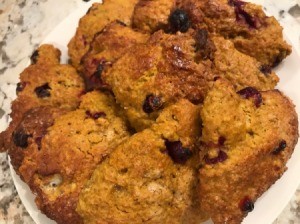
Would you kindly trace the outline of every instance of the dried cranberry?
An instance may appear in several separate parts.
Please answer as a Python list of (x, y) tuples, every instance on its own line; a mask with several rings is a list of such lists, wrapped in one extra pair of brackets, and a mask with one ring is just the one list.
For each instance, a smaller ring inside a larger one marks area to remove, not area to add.
[(38, 60), (39, 54), (38, 50), (35, 50), (31, 56), (30, 58), (31, 60), (31, 64), (36, 64)]
[(241, 200), (239, 204), (239, 209), (240, 207), (241, 211), (245, 212), (249, 212), (253, 211), (254, 207), (254, 204), (251, 199), (247, 196)]
[(263, 74), (267, 75), (271, 73), (272, 72), (272, 68), (268, 65), (261, 65), (259, 69)]
[(284, 51), (281, 51), (274, 59), (272, 65), (272, 67), (275, 67), (280, 64), (285, 57), (286, 55)]
[(204, 158), (204, 162), (205, 160), (206, 164), (209, 164), (210, 165), (219, 163), (225, 161), (228, 157), (226, 153), (227, 152), (225, 152), (221, 150), (219, 150), (218, 153), (217, 157), (211, 158), (210, 159), (209, 155), (205, 155)]
[(167, 151), (168, 154), (172, 159), (175, 163), (184, 164), (192, 155), (192, 153), (189, 148), (187, 148), (183, 147), (181, 142), (180, 141), (176, 141), (172, 142), (167, 140), (166, 139), (165, 144)]
[(218, 144), (221, 146), (223, 146), (226, 140), (227, 139), (223, 136), (220, 136), (218, 140)]
[(106, 66), (110, 66), (112, 63), (108, 61), (107, 61), (103, 58), (101, 59), (95, 59), (91, 61), (92, 65), (95, 69), (94, 73), (91, 75), (86, 75), (85, 79), (86, 89), (87, 91), (91, 91), (95, 89), (99, 89), (110, 90), (110, 88), (108, 84), (104, 82), (102, 78), (102, 74)]
[(146, 113), (151, 113), (160, 109), (161, 107), (162, 109), (163, 103), (160, 97), (156, 96), (152, 94), (148, 94), (150, 95), (147, 95), (145, 100), (143, 104), (143, 111)]
[(169, 19), (169, 23), (171, 28), (171, 32), (175, 33), (178, 31), (183, 32), (183, 33), (187, 31), (190, 27), (190, 22), (188, 14), (184, 10), (178, 9), (177, 9), (170, 14)]
[(256, 107), (259, 107), (261, 105), (262, 101), (262, 97), (259, 91), (256, 89), (252, 87), (247, 87), (237, 92), (239, 95), (246, 99), (252, 98), (254, 99), (254, 103)]
[(35, 141), (37, 145), (39, 150), (41, 149), (41, 144), (43, 137), (44, 136), (40, 136), (36, 138), (35, 137)]
[(287, 144), (285, 140), (281, 140), (278, 146), (278, 147), (275, 148), (272, 153), (275, 155), (277, 155), (286, 148)]
[(51, 94), (50, 93), (51, 88), (50, 87), (48, 83), (47, 83), (43, 85), (35, 88), (35, 90), (34, 90), (37, 96), (37, 97), (42, 98), (50, 97)]
[(28, 138), (33, 136), (28, 134), (27, 134), (23, 131), (25, 130), (21, 130), (14, 132), (12, 138), (13, 136), (13, 141), (16, 146), (19, 147), (24, 148), (28, 147)]
[(17, 83), (17, 85), (16, 90), (17, 94), (22, 91), (23, 91), (26, 86), (27, 83), (25, 82), (21, 82)]
[(256, 29), (259, 28), (260, 24), (259, 18), (251, 15), (247, 12), (246, 12), (243, 7), (248, 3), (238, 0), (229, 0), (229, 4), (233, 6), (235, 10), (236, 18), (237, 21), (242, 22), (248, 24), (249, 27), (252, 28)]
[(101, 117), (105, 117), (107, 115), (103, 112), (101, 112), (91, 113), (90, 111), (86, 111), (86, 114), (87, 116), (92, 118), (96, 120), (97, 119)]

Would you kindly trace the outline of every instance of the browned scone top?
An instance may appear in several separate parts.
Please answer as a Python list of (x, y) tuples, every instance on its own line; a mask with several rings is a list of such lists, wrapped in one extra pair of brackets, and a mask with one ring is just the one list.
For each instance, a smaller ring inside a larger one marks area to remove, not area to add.
[(136, 6), (135, 7), (133, 15), (133, 22), (132, 27), (137, 28), (142, 31), (147, 32), (153, 33), (161, 29), (165, 29), (168, 27), (169, 17), (171, 13), (174, 9), (176, 6), (176, 1), (174, 0), (139, 0)]
[[(29, 180), (34, 172), (34, 169), (27, 169), (25, 173), (20, 174), (19, 169), (23, 162), (24, 158), (32, 158), (33, 161), (36, 156), (41, 146), (41, 142), (42, 138), (46, 135), (48, 127), (52, 126), (54, 122), (54, 119), (66, 113), (67, 110), (45, 106), (43, 107), (36, 107), (31, 109), (24, 113), (20, 122), (13, 131), (11, 138), (11, 144), (8, 148), (8, 153), (11, 159), (11, 163), (16, 171), (27, 184)], [(36, 147), (29, 147), (29, 145), (33, 145)]]
[(205, 28), (213, 33), (217, 33), (232, 41), (238, 50), (255, 58), (264, 65), (273, 67), (282, 61), (285, 57), (291, 53), (291, 48), (283, 39), (282, 32), (282, 28), (274, 17), (266, 16), (262, 9), (262, 7), (251, 3), (247, 3), (239, 0), (204, 0), (200, 1), (196, 0), (177, 0), (177, 7), (186, 11), (191, 22), (191, 26), (196, 29), (201, 28)]
[[(114, 100), (110, 95), (98, 92), (90, 92), (83, 96), (79, 109), (69, 112), (57, 117), (53, 121), (53, 115), (48, 120), (48, 115), (44, 114), (46, 109), (40, 109), (35, 114), (31, 112), (34, 116), (25, 116), (24, 120), (16, 130), (15, 135), (29, 135), (27, 139), (26, 145), (22, 145), (17, 150), (10, 152), (10, 155), (16, 163), (15, 167), (21, 177), (30, 187), (36, 195), (36, 203), (43, 213), (60, 224), (67, 224), (82, 223), (80, 216), (76, 213), (75, 209), (77, 205), (78, 196), (82, 188), (91, 175), (96, 166), (108, 156), (114, 148), (129, 136), (125, 122), (117, 116), (119, 112)], [(18, 152), (22, 152), (23, 158), (19, 158)]]
[(79, 69), (81, 59), (89, 49), (90, 44), (94, 37), (94, 35), (101, 31), (106, 25), (113, 21), (118, 20), (128, 25), (132, 24), (131, 23), (131, 19), (134, 8), (138, 0), (103, 0), (103, 3), (94, 3), (88, 11), (87, 14), (80, 19), (77, 30), (75, 36), (71, 40), (68, 45), (68, 50), (72, 65), (77, 69)]
[(202, 102), (209, 87), (208, 85), (209, 81), (213, 80), (213, 75), (211, 72), (211, 62), (196, 61), (195, 45), (195, 41), (192, 35), (180, 33), (174, 35), (166, 34), (161, 31), (159, 31), (150, 37), (147, 43), (143, 44), (138, 44), (133, 47), (113, 65), (109, 72), (103, 74), (103, 80), (111, 86), (117, 100), (125, 110), (130, 123), (138, 131), (150, 126), (154, 122), (162, 108), (174, 103), (180, 99), (185, 98), (194, 103), (198, 104)]
[[(195, 192), (197, 183), (197, 176), (194, 168), (198, 160), (197, 151), (195, 147), (196, 138), (200, 131), (199, 107), (192, 104), (186, 100), (180, 100), (179, 102), (165, 109), (152, 127), (136, 134), (127, 139), (116, 148), (105, 161), (98, 166), (80, 195), (77, 210), (79, 214), (83, 217), (84, 223), (92, 224), (101, 223), (112, 223), (116, 224), (127, 223), (200, 223), (201, 217), (199, 209), (193, 202), (196, 202)], [(191, 216), (186, 217), (192, 209), (196, 210), (196, 215), (194, 220), (190, 220)]]
[(210, 215), (215, 224), (228, 223), (238, 224), (242, 222), (247, 213), (253, 210), (254, 203), (258, 197), (270, 187), (283, 173), (286, 169), (286, 163), (293, 151), (298, 139), (298, 120), (294, 106), (290, 100), (279, 91), (275, 90), (260, 92), (252, 88), (246, 88), (236, 93), (231, 84), (223, 80), (218, 80), (208, 94), (204, 102), (201, 112), (201, 117), (203, 121), (202, 139), (202, 151), (207, 153), (203, 159), (202, 165), (199, 171), (200, 179), (200, 201), (202, 209)]
[[(272, 71), (271, 67), (263, 65), (254, 58), (243, 53), (239, 51), (235, 48), (233, 43), (229, 40), (227, 40), (220, 36), (213, 36), (212, 40), (216, 49), (213, 56), (213, 61), (214, 67), (213, 71), (221, 77), (227, 79), (234, 86), (236, 90), (240, 90), (246, 87), (250, 86), (255, 88), (259, 90), (270, 90), (274, 89), (279, 80), (278, 76)], [(200, 30), (199, 32), (204, 32)]]
[(34, 53), (31, 58), (32, 64), (25, 69), (20, 75), (20, 81), (17, 85), (17, 99), (13, 101), (11, 108), (12, 108), (11, 116), (12, 120), (7, 130), (1, 133), (0, 142), (0, 150), (3, 151), (9, 149), (11, 142), (11, 135), (15, 128), (21, 120), (25, 112), (33, 108), (41, 106), (50, 106), (70, 110), (74, 109), (79, 105), (80, 95), (84, 89), (84, 84), (82, 79), (71, 65), (64, 65), (60, 64), (60, 51), (51, 45), (41, 45)]
[(81, 67), (83, 75), (85, 79), (86, 86), (87, 90), (94, 89), (108, 88), (107, 84), (103, 83), (101, 76), (102, 72), (110, 68), (115, 61), (123, 55), (134, 45), (138, 43), (144, 43), (149, 37), (149, 35), (134, 31), (133, 29), (119, 21), (115, 21), (104, 27), (102, 31), (95, 35), (94, 39), (91, 43), (91, 45), (89, 50), (82, 59), (82, 67)]

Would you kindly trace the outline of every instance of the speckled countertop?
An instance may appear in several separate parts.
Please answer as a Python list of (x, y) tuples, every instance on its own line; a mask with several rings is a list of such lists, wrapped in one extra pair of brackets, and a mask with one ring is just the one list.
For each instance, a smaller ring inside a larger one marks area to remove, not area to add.
[[(15, 96), (16, 83), (18, 82), (18, 74), (26, 67), (29, 57), (33, 51), (46, 36), (53, 29), (65, 18), (72, 12), (78, 8), (92, 3), (92, 1), (87, 2), (82, 0), (0, 0), (0, 98), (0, 127), (0, 131), (5, 128), (7, 121), (7, 116), (10, 112), (10, 102)], [(9, 223), (15, 224), (26, 223), (30, 224), (34, 223), (26, 211), (19, 198), (14, 186), (10, 173), (6, 153), (0, 153), (0, 224)], [(300, 0), (264, 0), (265, 10), (279, 19), (289, 35), (287, 36), (300, 53)], [(300, 223), (300, 186), (285, 209), (273, 224), (296, 224)]]

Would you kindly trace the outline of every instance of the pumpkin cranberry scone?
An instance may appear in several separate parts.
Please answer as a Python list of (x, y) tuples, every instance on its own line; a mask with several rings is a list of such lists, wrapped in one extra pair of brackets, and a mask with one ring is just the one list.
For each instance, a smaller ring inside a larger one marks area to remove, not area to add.
[(52, 115), (52, 121), (49, 114), (43, 114), (47, 112), (52, 114), (57, 111), (45, 109), (36, 109), (23, 119), (20, 125), (16, 128), (15, 135), (20, 136), (26, 134), (27, 138), (21, 138), (23, 145), (16, 144), (9, 152), (10, 157), (17, 162), (13, 164), (18, 173), (36, 195), (36, 203), (40, 210), (50, 218), (61, 224), (77, 224), (82, 223), (82, 219), (75, 211), (77, 204), (79, 194), (86, 181), (89, 179), (96, 166), (100, 163), (111, 153), (114, 148), (129, 136), (125, 122), (117, 116), (119, 112), (114, 99), (109, 95), (98, 92), (90, 92), (83, 96), (79, 109), (56, 116)]
[(87, 90), (96, 89), (109, 88), (106, 83), (102, 82), (101, 73), (110, 68), (115, 61), (123, 55), (134, 45), (138, 43), (144, 43), (148, 39), (149, 35), (140, 33), (135, 31), (129, 27), (125, 24), (119, 21), (115, 21), (105, 26), (102, 31), (95, 35), (94, 39), (91, 43), (90, 49), (89, 50), (82, 59), (82, 69), (81, 73), (83, 74), (85, 81)]
[(209, 92), (204, 102), (201, 112), (201, 116), (203, 123), (202, 138), (202, 151), (207, 153), (203, 159), (199, 172), (200, 183), (199, 187), (200, 193), (200, 203), (203, 210), (208, 213), (216, 224), (227, 223), (237, 224), (242, 222), (247, 213), (253, 210), (254, 204), (257, 198), (265, 192), (283, 173), (286, 169), (286, 163), (293, 151), (298, 139), (298, 121), (294, 106), (291, 101), (278, 90), (273, 90), (260, 92), (251, 87), (246, 88), (241, 90), (236, 93), (232, 85), (226, 81), (220, 79), (216, 81), (214, 86)]
[(60, 108), (68, 110), (73, 110), (79, 105), (80, 95), (84, 89), (84, 82), (73, 67), (69, 65), (64, 65), (60, 64), (60, 51), (51, 45), (41, 45), (33, 54), (31, 58), (32, 64), (23, 71), (20, 75), (20, 81), (17, 85), (17, 99), (12, 102), (12, 112), (10, 115), (12, 120), (7, 130), (1, 133), (0, 142), (0, 151), (8, 150), (11, 144), (12, 134), (16, 126), (21, 120), (25, 112), (33, 108), (41, 106), (47, 106)]
[[(83, 217), (84, 223), (92, 224), (101, 223), (131, 223), (135, 224), (142, 223), (192, 223), (199, 224), (201, 221), (201, 213), (198, 207), (194, 208), (196, 200), (195, 193), (197, 182), (196, 168), (199, 162), (195, 145), (197, 138), (197, 134), (200, 134), (200, 126), (199, 107), (192, 104), (188, 101), (183, 99), (177, 103), (165, 109), (161, 114), (153, 126), (133, 135), (118, 146), (103, 163), (98, 166), (80, 195), (77, 210), (79, 214)], [(191, 209), (196, 212), (193, 220), (189, 219), (193, 216), (189, 213)]]
[(78, 25), (75, 36), (71, 39), (68, 45), (68, 50), (71, 62), (74, 67), (78, 70), (80, 69), (80, 63), (82, 58), (89, 49), (91, 43), (95, 35), (99, 32), (108, 24), (113, 21), (118, 20), (126, 24), (127, 25), (131, 25), (131, 19), (134, 8), (138, 0), (103, 0), (103, 3), (94, 3), (88, 11), (86, 15), (81, 18)]
[(204, 63), (195, 61), (195, 39), (189, 34), (178, 33), (177, 35), (164, 34), (161, 30), (152, 35), (148, 41), (144, 44), (138, 44), (134, 46), (112, 66), (109, 72), (103, 74), (103, 80), (111, 86), (117, 100), (125, 110), (128, 119), (132, 126), (138, 131), (148, 127), (154, 122), (163, 108), (176, 102), (181, 98), (185, 98), (196, 104), (201, 103), (209, 87), (209, 81), (212, 81), (214, 76), (211, 72), (211, 64), (209, 61)]
[(188, 17), (192, 27), (196, 29), (203, 28), (208, 29), (209, 32), (218, 34), (232, 41), (237, 49), (242, 52), (255, 58), (264, 65), (273, 67), (282, 61), (285, 57), (291, 53), (291, 48), (283, 39), (282, 28), (273, 16), (266, 16), (262, 9), (262, 7), (254, 4), (245, 2), (238, 0), (204, 0), (200, 1), (196, 0), (178, 0), (177, 5)]

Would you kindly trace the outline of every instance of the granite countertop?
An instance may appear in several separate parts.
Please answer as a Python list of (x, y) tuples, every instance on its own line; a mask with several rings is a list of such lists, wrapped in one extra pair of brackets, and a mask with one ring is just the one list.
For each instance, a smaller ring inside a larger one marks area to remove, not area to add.
[[(65, 0), (61, 1), (55, 0), (0, 0), (0, 79), (0, 119), (0, 131), (5, 127), (7, 122), (10, 111), (10, 102), (15, 96), (15, 90), (18, 79), (17, 75), (26, 67), (29, 57), (33, 51), (46, 36), (53, 29), (72, 12), (78, 8), (88, 4), (90, 5), (93, 1), (83, 0)], [(13, 183), (10, 173), (6, 153), (0, 153), (0, 224), (7, 223), (17, 224), (22, 223), (30, 224), (34, 223), (27, 212), (19, 198)], [(276, 17), (285, 28), (289, 34), (288, 38), (300, 53), (300, 0), (264, 0), (265, 10)], [(292, 199), (273, 224), (300, 223), (300, 185)]]

